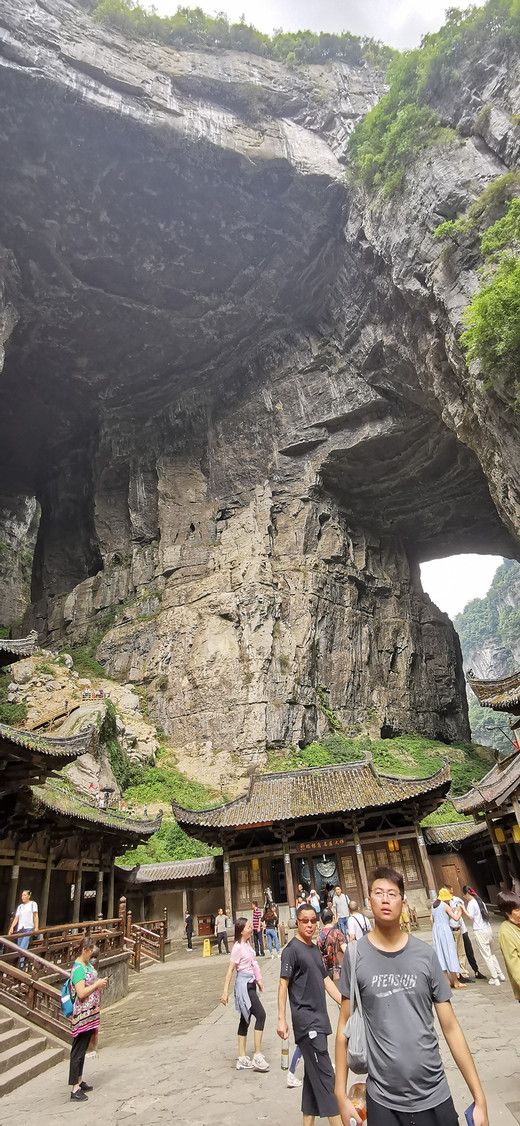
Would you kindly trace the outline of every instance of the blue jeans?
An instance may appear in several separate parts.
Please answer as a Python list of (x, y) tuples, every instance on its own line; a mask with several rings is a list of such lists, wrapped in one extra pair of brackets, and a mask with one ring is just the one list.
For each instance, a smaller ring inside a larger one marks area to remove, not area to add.
[(267, 927), (265, 933), (267, 938), (268, 948), (270, 955), (272, 952), (273, 943), (274, 941), (276, 952), (278, 953), (280, 948), (279, 943), (278, 936), (275, 928), (271, 928)]
[[(27, 950), (29, 946), (32, 933), (32, 931), (19, 931), (15, 933), (16, 944), (23, 950)], [(21, 958), (19, 961), (19, 966), (23, 971), (25, 967), (25, 959)]]
[(341, 931), (346, 942), (348, 942), (348, 934), (347, 929), (348, 921), (348, 917), (338, 917), (338, 925)]

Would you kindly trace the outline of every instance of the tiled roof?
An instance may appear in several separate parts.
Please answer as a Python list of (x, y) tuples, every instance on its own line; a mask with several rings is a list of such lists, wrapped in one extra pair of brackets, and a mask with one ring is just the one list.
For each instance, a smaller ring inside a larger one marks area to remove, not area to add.
[(170, 881), (195, 877), (215, 876), (221, 867), (215, 861), (221, 862), (221, 858), (213, 856), (164, 863), (139, 865), (135, 868), (131, 869), (125, 866), (124, 870), (133, 873), (130, 879), (132, 883), (145, 883), (163, 881)]
[(468, 678), (468, 683), (475, 694), (481, 706), (492, 708), (499, 711), (511, 712), (516, 715), (520, 714), (520, 671), (509, 677), (498, 680), (480, 680)]
[(470, 813), (481, 810), (493, 803), (498, 807), (503, 804), (520, 783), (520, 753), (516, 753), (504, 763), (499, 762), (477, 783), (464, 795), (452, 799), (456, 811), (460, 813)]
[(73, 760), (89, 750), (95, 729), (91, 726), (79, 732), (68, 737), (53, 737), (24, 729), (0, 724), (0, 740), (21, 748), (55, 758)]
[(424, 836), (427, 844), (435, 844), (454, 843), (487, 831), (486, 823), (476, 824), (472, 821), (467, 821), (428, 827), (424, 829)]
[(245, 827), (287, 821), (320, 815), (393, 805), (437, 789), (449, 790), (450, 770), (448, 762), (433, 775), (427, 778), (394, 777), (377, 773), (369, 760), (306, 770), (253, 775), (247, 795), (221, 806), (201, 811), (187, 810), (171, 802), (176, 821), (185, 826), (232, 827)]
[(160, 828), (162, 820), (162, 812), (153, 820), (145, 820), (135, 819), (114, 810), (101, 810), (84, 798), (74, 789), (65, 788), (49, 779), (43, 786), (32, 788), (33, 799), (35, 804), (62, 814), (75, 821), (79, 820), (91, 822), (100, 826), (119, 831), (124, 835), (128, 834), (139, 837), (149, 837)]
[(11, 659), (6, 663), (12, 663), (16, 660), (31, 656), (38, 646), (37, 641), (37, 633), (33, 632), (25, 638), (19, 639), (0, 639), (0, 656), (7, 657)]

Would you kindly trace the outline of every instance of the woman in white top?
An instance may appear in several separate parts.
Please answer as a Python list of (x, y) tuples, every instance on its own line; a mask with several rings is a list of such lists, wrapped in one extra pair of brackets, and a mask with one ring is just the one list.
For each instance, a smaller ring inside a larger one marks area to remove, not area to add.
[(465, 885), (462, 890), (466, 906), (463, 911), (472, 921), (474, 937), (490, 976), (488, 984), (496, 986), (500, 986), (500, 981), (505, 981), (505, 976), (502, 972), (496, 956), (492, 952), (491, 948), (492, 936), (492, 931), (489, 921), (488, 911), (483, 901), (471, 887)]

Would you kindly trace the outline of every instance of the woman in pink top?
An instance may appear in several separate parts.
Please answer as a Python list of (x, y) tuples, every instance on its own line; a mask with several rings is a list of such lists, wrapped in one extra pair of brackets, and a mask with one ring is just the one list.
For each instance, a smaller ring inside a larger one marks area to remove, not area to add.
[[(230, 982), (234, 971), (236, 971), (234, 991), (235, 1007), (240, 1014), (240, 1020), (238, 1028), (238, 1056), (236, 1064), (236, 1070), (252, 1069), (264, 1072), (269, 1070), (269, 1065), (260, 1051), (266, 1015), (264, 1008), (259, 998), (257, 990), (263, 991), (260, 969), (249, 941), (252, 933), (252, 924), (244, 917), (238, 919), (235, 925), (235, 942), (231, 952), (229, 965), (221, 998), (221, 1004), (227, 1005)], [(247, 1034), (252, 1015), (255, 1017), (254, 1042), (254, 1055), (252, 1061), (246, 1053)]]

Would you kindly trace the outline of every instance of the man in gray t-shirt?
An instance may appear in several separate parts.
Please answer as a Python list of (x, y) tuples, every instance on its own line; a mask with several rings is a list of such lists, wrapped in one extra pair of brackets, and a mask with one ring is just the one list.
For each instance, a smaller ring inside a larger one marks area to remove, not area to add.
[[(383, 951), (373, 946), (365, 935), (357, 944), (356, 976), (361, 996), (366, 1029), (369, 1069), (367, 1089), (374, 1100), (386, 1107), (410, 1113), (431, 1108), (451, 1098), (443, 1067), (433, 1020), (432, 1003), (451, 1001), (451, 991), (436, 955), (431, 946), (411, 935), (404, 948), (396, 952)], [(350, 997), (350, 957), (344, 957), (339, 987), (342, 997)]]
[[(414, 1126), (456, 1126), (458, 1119), (444, 1072), (433, 1022), (433, 1005), (451, 1052), (475, 1100), (473, 1115), (474, 1126), (489, 1126), (485, 1097), (468, 1047), (450, 1003), (451, 992), (435, 952), (424, 942), (401, 931), (399, 922), (404, 892), (403, 877), (390, 868), (380, 867), (369, 881), (370, 903), (374, 917), (374, 929), (350, 948), (356, 951), (355, 975), (360, 995), (367, 1040), (367, 1119), (371, 1126), (409, 1126), (413, 1120)], [(348, 1060), (345, 1027), (351, 1011), (351, 963), (348, 954), (344, 959), (339, 985), (342, 1001), (336, 1041), (336, 1076), (335, 1091), (343, 1123), (362, 1121), (348, 1096)]]

